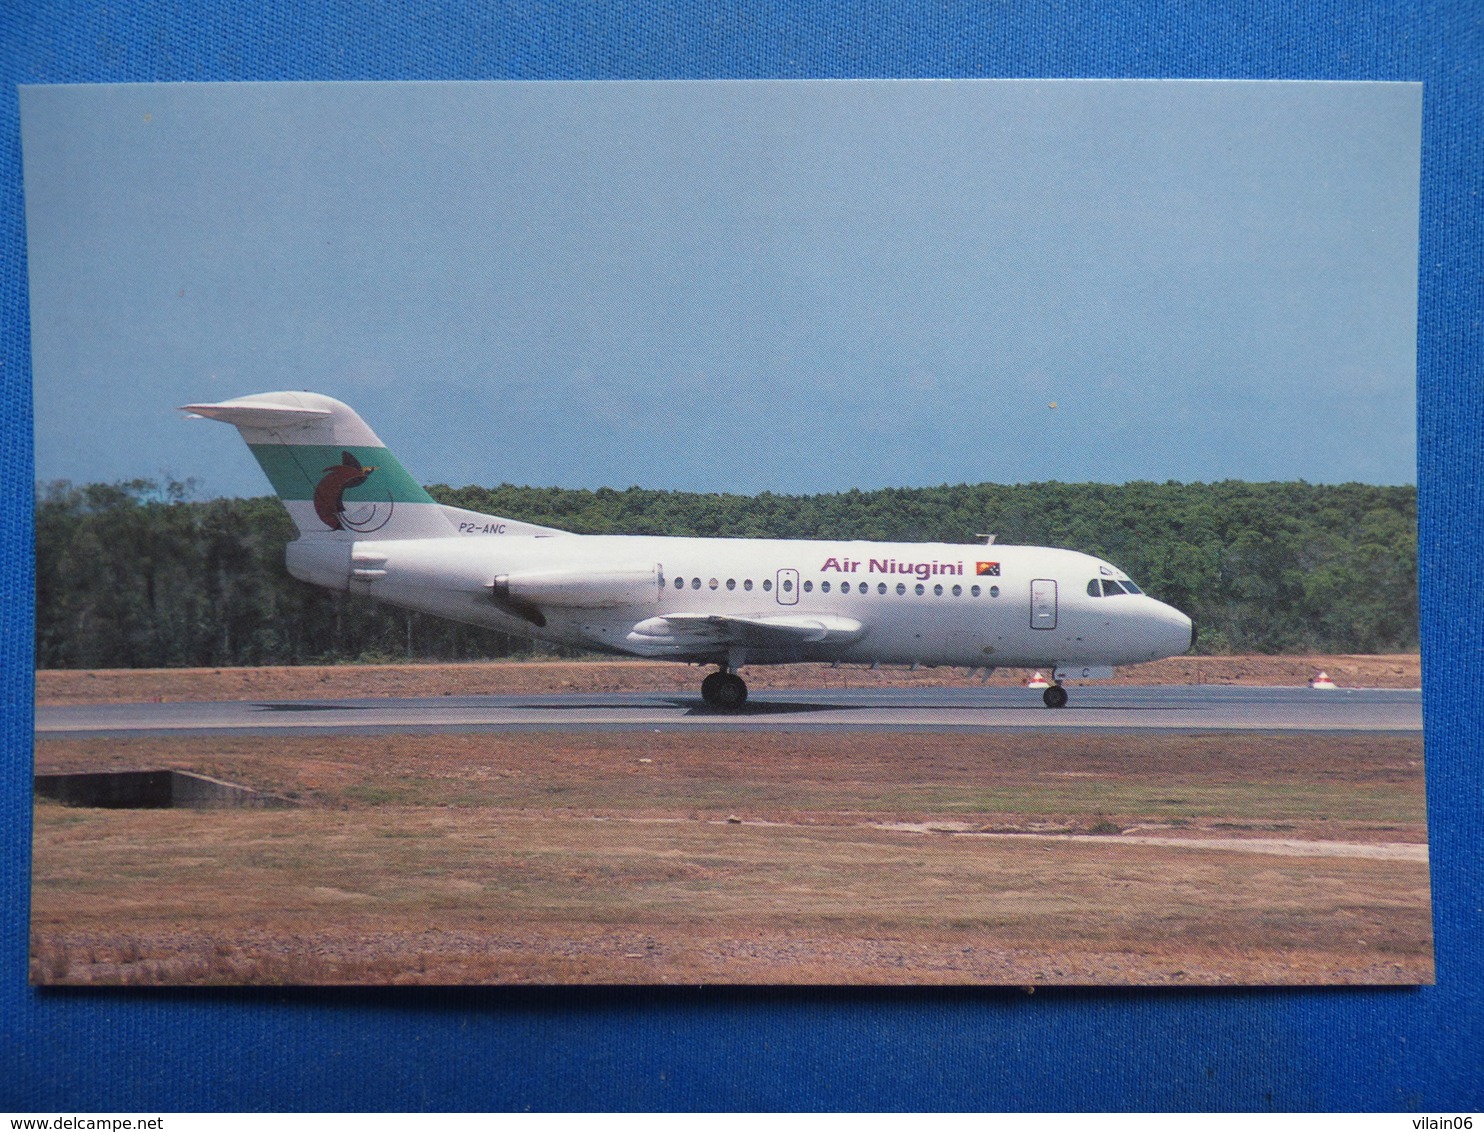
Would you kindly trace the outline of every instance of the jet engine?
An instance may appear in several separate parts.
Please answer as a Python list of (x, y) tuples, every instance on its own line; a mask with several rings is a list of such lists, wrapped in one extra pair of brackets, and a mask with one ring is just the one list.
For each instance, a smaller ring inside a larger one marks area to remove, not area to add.
[(520, 607), (604, 608), (659, 602), (662, 583), (661, 567), (655, 563), (642, 566), (611, 566), (532, 570), (497, 575), (490, 587), (497, 603)]

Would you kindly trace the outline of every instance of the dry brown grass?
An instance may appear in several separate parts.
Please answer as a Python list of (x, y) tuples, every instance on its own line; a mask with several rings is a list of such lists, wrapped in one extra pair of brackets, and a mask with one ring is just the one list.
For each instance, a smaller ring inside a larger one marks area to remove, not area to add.
[[(1408, 983), (1432, 979), (1427, 871), (1425, 862), (1227, 852), (1121, 843), (1118, 832), (1136, 827), (1166, 835), (1425, 843), (1420, 737), (1415, 736), (822, 734), (618, 733), (221, 739), (51, 740), (38, 743), (39, 770), (166, 764), (299, 795), (311, 804), (297, 811), (87, 811), (41, 803), (36, 810), (32, 981), (73, 983), (640, 982), (857, 983)], [(1107, 832), (1095, 842), (1048, 838), (989, 838), (880, 828), (896, 822), (959, 829)]]
[(205, 774), (329, 807), (448, 806), (609, 816), (744, 816), (752, 820), (847, 824), (868, 821), (975, 820), (1019, 829), (1026, 821), (1086, 831), (1096, 821), (1175, 823), (1193, 833), (1210, 828), (1364, 840), (1422, 840), (1421, 739), (1414, 735), (1341, 734), (1297, 737), (1237, 732), (1192, 735), (1060, 733), (1028, 736), (1010, 733), (730, 732), (619, 731), (557, 734), (509, 732), (431, 735), (49, 739), (37, 744), (38, 773), (165, 766)]

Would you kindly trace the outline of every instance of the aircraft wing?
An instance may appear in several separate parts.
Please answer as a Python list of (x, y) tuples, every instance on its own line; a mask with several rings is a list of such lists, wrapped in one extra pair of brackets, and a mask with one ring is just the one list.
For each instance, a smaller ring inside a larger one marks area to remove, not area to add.
[(847, 644), (863, 636), (862, 624), (855, 619), (836, 615), (799, 613), (756, 617), (677, 613), (648, 619), (637, 624), (628, 636), (628, 641), (636, 646), (717, 645), (735, 645), (764, 649), (785, 649), (803, 644)]

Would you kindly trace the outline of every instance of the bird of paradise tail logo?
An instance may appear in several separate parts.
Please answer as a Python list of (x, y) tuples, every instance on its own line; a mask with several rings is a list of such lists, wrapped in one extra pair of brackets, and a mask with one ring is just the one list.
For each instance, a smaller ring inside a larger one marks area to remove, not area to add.
[(322, 469), (326, 473), (316, 486), (313, 495), (313, 504), (316, 515), (331, 529), (367, 533), (382, 529), (390, 519), (394, 505), (392, 500), (363, 504), (353, 513), (347, 511), (343, 498), (345, 491), (363, 485), (372, 474), (378, 470), (377, 466), (364, 466), (350, 451), (343, 451), (341, 463)]

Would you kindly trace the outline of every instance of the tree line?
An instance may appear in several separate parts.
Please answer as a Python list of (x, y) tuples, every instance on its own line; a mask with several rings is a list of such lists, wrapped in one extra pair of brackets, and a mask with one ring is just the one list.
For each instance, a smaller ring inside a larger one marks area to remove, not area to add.
[[(992, 532), (1000, 543), (1064, 546), (1104, 557), (1125, 569), (1143, 589), (1193, 616), (1201, 652), (1392, 652), (1418, 649), (1416, 487), (1229, 482), (1182, 483), (965, 485), (792, 496), (768, 493), (752, 496), (644, 490), (429, 486), (437, 501), (581, 533), (968, 542)], [(319, 589), (287, 576), (282, 549), (295, 533), (277, 498), (193, 500), (191, 484), (136, 480), (112, 484), (51, 483), (37, 492), (35, 533), (37, 667), (150, 667), (325, 663), (357, 660), (498, 658), (530, 652), (529, 641)]]

